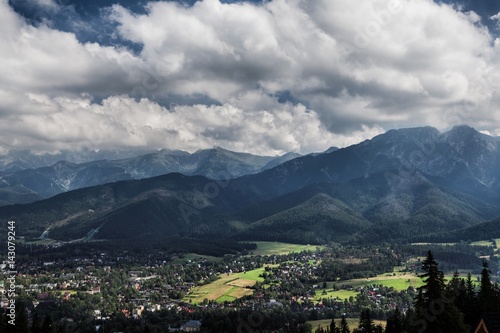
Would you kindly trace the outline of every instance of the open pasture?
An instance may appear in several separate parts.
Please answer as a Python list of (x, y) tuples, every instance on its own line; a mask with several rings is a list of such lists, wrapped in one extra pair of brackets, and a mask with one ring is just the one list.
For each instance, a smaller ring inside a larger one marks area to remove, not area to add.
[(235, 299), (248, 295), (252, 295), (253, 291), (250, 287), (254, 286), (257, 281), (263, 281), (263, 278), (258, 276), (263, 273), (265, 269), (264, 267), (250, 271), (230, 274), (221, 274), (219, 279), (207, 285), (196, 287), (191, 290), (185, 297), (185, 301), (190, 301), (195, 304), (202, 303), (205, 299), (209, 300), (213, 300), (217, 302), (232, 301)]
[[(330, 326), (331, 320), (332, 319), (327, 319), (325, 320), (310, 321), (306, 322), (308, 323), (312, 326), (313, 332), (319, 327), (326, 328)], [(346, 318), (346, 320), (348, 324), (351, 331), (358, 328), (359, 324), (359, 319), (355, 318)], [(378, 320), (374, 320), (374, 324), (377, 325), (382, 325), (384, 328), (386, 325), (386, 321)], [(341, 319), (335, 319), (336, 326), (339, 327), (340, 325)]]
[(252, 251), (252, 255), (280, 255), (293, 253), (297, 253), (305, 251), (315, 252), (317, 248), (324, 249), (324, 246), (311, 245), (295, 244), (276, 242), (262, 242), (251, 242), (257, 244), (257, 249)]
[(347, 281), (341, 281), (337, 282), (337, 285), (350, 285), (354, 288), (373, 285), (383, 285), (387, 287), (393, 287), (394, 289), (399, 291), (404, 290), (411, 286), (416, 288), (422, 286), (423, 284), (422, 280), (414, 274), (400, 274), (396, 273), (396, 275), (388, 274), (382, 274), (375, 277), (369, 278), (359, 279), (355, 279)]
[[(383, 285), (387, 287), (391, 287), (399, 291), (406, 290), (410, 286), (417, 288), (423, 285), (422, 280), (414, 274), (397, 274), (395, 275), (389, 274), (383, 274), (376, 277), (370, 278), (346, 280), (344, 281), (329, 282), (326, 291), (326, 296), (323, 292), (323, 289), (318, 289), (314, 298), (316, 300), (320, 300), (324, 298), (338, 298), (342, 300), (348, 299), (351, 297), (356, 297), (357, 293), (356, 288), (379, 285)], [(343, 285), (352, 287), (352, 290), (343, 289), (339, 290), (333, 290), (333, 285), (339, 288)]]

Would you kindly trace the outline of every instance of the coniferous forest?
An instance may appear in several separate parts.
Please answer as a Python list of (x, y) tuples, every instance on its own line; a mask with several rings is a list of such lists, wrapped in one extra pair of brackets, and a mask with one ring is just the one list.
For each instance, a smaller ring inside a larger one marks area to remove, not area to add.
[[(425, 283), (418, 291), (413, 303), (414, 307), (404, 313), (398, 308), (388, 317), (385, 329), (380, 326), (375, 326), (369, 312), (368, 308), (361, 313), (358, 329), (352, 332), (359, 333), (444, 333), (450, 332), (465, 333), (473, 332), (483, 315), (488, 314), (500, 315), (500, 290), (499, 286), (491, 282), (488, 263), (484, 260), (479, 286), (475, 287), (470, 274), (465, 278), (460, 278), (456, 272), (452, 279), (446, 282), (433, 253), (429, 251), (426, 258), (422, 263), (422, 272), (421, 277)], [(343, 323), (339, 328), (333, 320), (329, 328), (318, 328), (315, 333), (342, 333), (351, 332), (346, 326), (344, 317)]]

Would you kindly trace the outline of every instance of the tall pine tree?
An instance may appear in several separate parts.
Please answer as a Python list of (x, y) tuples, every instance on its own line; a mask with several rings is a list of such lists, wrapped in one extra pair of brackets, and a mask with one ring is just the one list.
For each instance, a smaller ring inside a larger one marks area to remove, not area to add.
[(466, 333), (467, 329), (463, 321), (463, 315), (457, 308), (453, 302), (445, 293), (445, 284), (443, 272), (439, 270), (438, 265), (431, 251), (428, 251), (427, 257), (422, 263), (422, 270), (424, 273), (419, 276), (423, 279), (424, 285), (418, 289), (418, 294), (415, 300), (415, 306), (416, 310), (414, 319), (410, 323), (414, 328), (418, 328), (418, 331), (422, 333), (443, 333), (447, 332), (462, 333)]
[(480, 309), (478, 306), (478, 301), (477, 296), (475, 290), (475, 286), (470, 273), (469, 272), (467, 278), (465, 281), (465, 291), (464, 310), (462, 311), (464, 315), (464, 322), (470, 327), (476, 325), (479, 320), (480, 313)]
[(484, 259), (481, 275), (480, 291), (479, 292), (478, 299), (481, 311), (482, 312), (491, 312), (499, 310), (499, 305), (497, 301), (496, 292), (493, 284), (492, 284), (490, 276), (491, 272), (490, 273), (488, 262)]
[(335, 320), (333, 319), (332, 318), (330, 325), (330, 333), (340, 333), (340, 329), (337, 327), (336, 326)]
[(40, 332), (42, 328), (42, 321), (40, 315), (37, 313), (35, 313), (33, 317), (32, 323), (31, 326), (31, 331), (34, 332)]
[(41, 332), (44, 333), (53, 333), (54, 331), (53, 322), (51, 317), (50, 314), (47, 314), (43, 322)]
[(28, 319), (28, 315), (26, 309), (26, 307), (20, 302), (16, 302), (16, 311), (15, 326), (15, 330), (13, 330), (17, 333), (29, 333), (30, 329)]
[(399, 309), (400, 308), (396, 308), (394, 312), (390, 315), (388, 316), (387, 321), (385, 333), (400, 333), (404, 331), (403, 327), (404, 323), (404, 319)]
[(345, 316), (342, 316), (341, 322), (340, 325), (340, 333), (350, 333), (350, 329), (346, 319)]
[(370, 311), (369, 309), (364, 309), (363, 311), (362, 309), (359, 325), (357, 332), (362, 333), (373, 333), (375, 332), (373, 319), (372, 321)]
[(0, 310), (0, 332), (5, 332), (7, 333), (11, 331), (8, 327), (7, 325), (8, 318), (4, 312)]

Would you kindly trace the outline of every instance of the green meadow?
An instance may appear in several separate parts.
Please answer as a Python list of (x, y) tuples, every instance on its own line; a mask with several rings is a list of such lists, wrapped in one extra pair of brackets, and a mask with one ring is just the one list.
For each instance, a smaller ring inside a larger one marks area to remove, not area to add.
[(253, 287), (257, 281), (263, 282), (263, 278), (258, 276), (264, 272), (265, 268), (263, 267), (252, 271), (229, 274), (221, 274), (218, 280), (206, 285), (193, 288), (184, 298), (185, 301), (190, 301), (196, 304), (201, 303), (206, 299), (212, 301), (220, 302), (229, 301), (229, 302), (247, 295), (251, 295), (254, 291), (249, 287)]
[[(331, 318), (326, 320), (308, 321), (308, 322), (311, 326), (314, 332), (318, 327), (325, 328), (329, 327), (331, 322)], [(353, 318), (346, 318), (346, 320), (348, 324), (351, 331), (358, 328), (359, 324), (359, 319)], [(384, 328), (386, 324), (386, 321), (378, 320), (374, 320), (374, 324), (377, 325), (382, 325)], [(339, 328), (341, 319), (335, 319), (336, 324)]]
[(310, 245), (295, 244), (276, 242), (262, 242), (251, 242), (257, 244), (257, 249), (252, 251), (252, 255), (263, 255), (261, 256), (270, 255), (281, 255), (293, 253), (297, 253), (305, 251), (316, 252), (317, 248), (322, 249), (326, 248), (324, 246)]
[[(493, 244), (491, 240), (484, 240), (480, 241), (472, 242), (471, 245), (480, 246), (493, 246)], [(499, 249), (500, 247), (500, 239), (495, 239), (496, 245), (496, 249)]]
[(382, 274), (376, 277), (371, 278), (359, 279), (355, 279), (348, 281), (343, 281), (339, 284), (346, 284), (351, 285), (355, 288), (364, 286), (377, 285), (383, 285), (388, 287), (392, 287), (396, 290), (400, 291), (405, 290), (409, 287), (412, 286), (416, 288), (422, 286), (423, 284), (422, 280), (414, 274), (400, 274), (396, 273), (396, 275), (390, 274)]
[[(399, 291), (406, 290), (410, 286), (417, 288), (423, 285), (423, 281), (419, 277), (414, 274), (398, 274), (394, 275), (390, 274), (384, 274), (371, 278), (357, 279), (342, 281), (331, 282), (327, 284), (326, 295), (323, 294), (323, 289), (317, 289), (314, 299), (318, 301), (324, 298), (338, 298), (342, 300), (349, 299), (351, 296), (354, 297), (359, 293), (355, 289), (362, 287), (374, 285), (383, 285), (387, 287), (391, 287)], [(343, 285), (348, 285), (352, 286), (354, 290), (333, 290), (333, 285), (339, 288)]]

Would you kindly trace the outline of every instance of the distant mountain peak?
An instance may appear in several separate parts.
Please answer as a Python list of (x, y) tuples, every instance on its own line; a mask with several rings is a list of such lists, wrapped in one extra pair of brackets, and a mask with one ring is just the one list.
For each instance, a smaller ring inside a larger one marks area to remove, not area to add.
[(477, 146), (487, 146), (490, 137), (477, 131), (477, 130), (467, 125), (461, 125), (459, 126), (455, 126), (449, 131), (444, 134), (450, 144), (456, 148), (460, 147), (460, 149), (468, 148), (473, 150), (477, 148)]
[(339, 150), (339, 148), (335, 146), (333, 146), (329, 148), (322, 153), (327, 154), (328, 154), (333, 152)]
[(476, 131), (475, 129), (467, 124), (459, 124), (461, 125), (457, 125), (453, 126), (452, 130), (471, 130)]
[(456, 125), (458, 126), (454, 126), (451, 130), (444, 134), (451, 135), (458, 135), (462, 136), (466, 135), (470, 136), (471, 135), (481, 135), (481, 133), (476, 130), (468, 125)]
[(426, 136), (438, 136), (442, 134), (436, 128), (429, 126), (422, 126), (424, 127), (419, 127), (405, 128), (399, 129), (398, 132), (403, 134), (406, 135), (419, 137)]
[(223, 154), (230, 153), (236, 153), (218, 146), (215, 146), (211, 148), (199, 149), (194, 152), (194, 154), (198, 154), (223, 153)]
[[(79, 239), (98, 226), (103, 225), (96, 237), (102, 239), (163, 237), (182, 234), (188, 237), (201, 234), (208, 237), (218, 233), (240, 239), (304, 240), (341, 241), (348, 239), (367, 241), (411, 240), (431, 233), (446, 232), (470, 226), (500, 216), (500, 143), (468, 126), (458, 126), (443, 134), (433, 127), (412, 128), (393, 130), (357, 145), (296, 158), (290, 153), (277, 158), (233, 152), (217, 147), (181, 156), (156, 153), (126, 160), (97, 162), (73, 165), (62, 162), (60, 168), (48, 167), (1, 175), (5, 185), (0, 192), (0, 205), (15, 196), (27, 202), (39, 199), (36, 193), (48, 196), (75, 188), (87, 187), (73, 192), (69, 192), (35, 204), (0, 208), (1, 220), (19, 220), (19, 231), (30, 237), (40, 235), (40, 231), (50, 227), (51, 239)], [(197, 214), (191, 214), (189, 226), (180, 207), (195, 207)], [(218, 184), (207, 179), (232, 180), (216, 188), (217, 196), (207, 184)], [(148, 179), (132, 180), (168, 172), (179, 172)], [(61, 226), (61, 221), (67, 221), (69, 215), (78, 217)], [(88, 187), (104, 181), (107, 185)], [(86, 214), (90, 208), (94, 213)]]
[(500, 157), (500, 150), (498, 146), (498, 142), (494, 138), (479, 132), (475, 129), (467, 125), (460, 125), (445, 133), (444, 135), (448, 143), (454, 150), (465, 162), (467, 166), (476, 179), (485, 185), (489, 186), (498, 179), (496, 164)]

